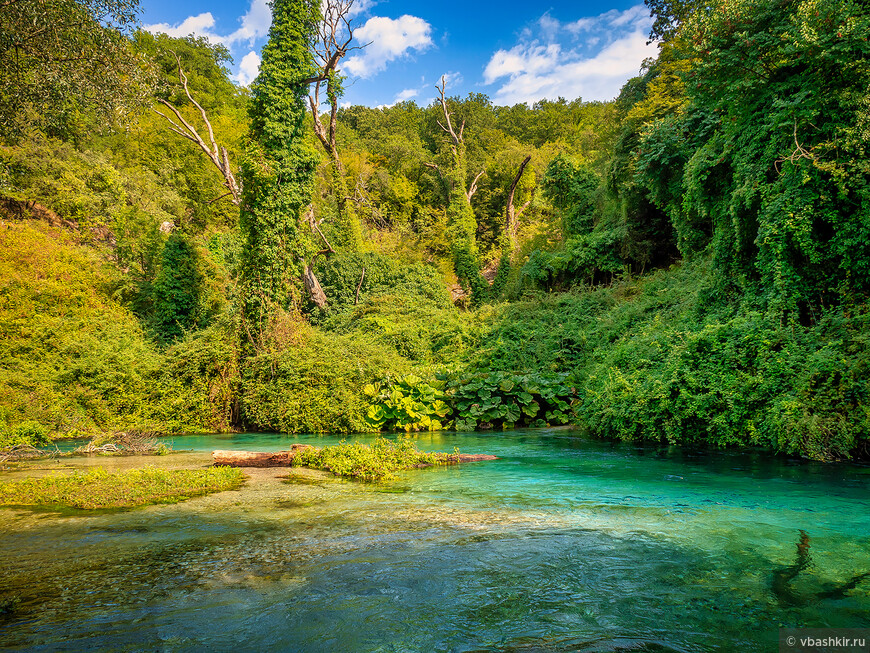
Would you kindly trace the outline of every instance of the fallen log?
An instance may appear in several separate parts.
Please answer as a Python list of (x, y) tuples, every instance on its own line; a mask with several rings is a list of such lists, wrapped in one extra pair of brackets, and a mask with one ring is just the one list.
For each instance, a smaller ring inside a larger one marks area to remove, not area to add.
[[(237, 467), (288, 467), (292, 465), (292, 461), (297, 451), (309, 448), (313, 445), (293, 444), (290, 451), (268, 452), (235, 451), (229, 450), (217, 450), (212, 453), (214, 465), (219, 465)], [(455, 464), (469, 462), (496, 460), (496, 456), (484, 454), (449, 454), (447, 458), (446, 464)], [(420, 465), (424, 467), (429, 465)]]
[(250, 467), (290, 467), (297, 450), (311, 448), (311, 445), (293, 444), (290, 451), (266, 452), (237, 451), (229, 450), (217, 450), (212, 452), (214, 466)]

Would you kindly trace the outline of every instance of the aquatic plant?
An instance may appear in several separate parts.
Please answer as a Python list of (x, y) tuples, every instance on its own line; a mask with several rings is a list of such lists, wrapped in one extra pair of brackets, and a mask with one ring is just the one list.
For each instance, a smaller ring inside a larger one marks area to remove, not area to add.
[(489, 428), (498, 425), (508, 428), (521, 424), (537, 427), (568, 424), (572, 417), (572, 404), (576, 392), (569, 382), (567, 373), (542, 374), (538, 373), (522, 374), (512, 374), (501, 372), (490, 372), (467, 376), (455, 377), (448, 380), (447, 384), (450, 400), (456, 413), (455, 426), (457, 430), (472, 430), (476, 428)]
[(0, 484), (0, 505), (50, 507), (65, 507), (89, 510), (111, 508), (125, 508), (158, 503), (173, 503), (194, 497), (237, 488), (241, 486), (245, 479), (244, 473), (236, 468), (222, 467), (188, 470), (168, 470), (146, 467), (111, 474), (101, 467), (83, 474), (52, 475), (39, 478), (30, 478)]
[[(334, 474), (366, 481), (377, 481), (388, 480), (395, 477), (394, 472), (439, 464), (450, 464), (452, 455), (439, 452), (432, 453), (420, 451), (412, 440), (407, 436), (395, 442), (379, 437), (374, 444), (368, 445), (358, 442), (350, 443), (343, 441), (338, 445), (304, 449), (297, 452), (292, 461), (293, 467), (307, 467), (329, 471)], [(459, 455), (456, 450), (452, 456)]]

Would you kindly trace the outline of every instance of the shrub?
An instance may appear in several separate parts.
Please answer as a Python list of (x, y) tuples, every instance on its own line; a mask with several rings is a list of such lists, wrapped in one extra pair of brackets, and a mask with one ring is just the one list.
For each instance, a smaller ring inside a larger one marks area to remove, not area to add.
[(392, 295), (417, 298), (442, 309), (451, 306), (450, 297), (441, 274), (435, 267), (419, 263), (408, 265), (391, 258), (373, 253), (341, 253), (319, 263), (317, 270), (318, 278), (332, 308), (351, 306), (358, 302), (356, 292), (359, 286), (359, 301), (382, 295)]
[(289, 346), (257, 354), (248, 359), (242, 375), (243, 401), (243, 416), (249, 428), (267, 431), (294, 432), (359, 432), (372, 430), (365, 418), (369, 404), (362, 388), (379, 380), (385, 373), (400, 374), (408, 371), (409, 363), (388, 348), (349, 336), (325, 333), (299, 321), (293, 343)]
[(308, 467), (329, 471), (334, 474), (366, 481), (379, 481), (393, 479), (397, 471), (451, 462), (448, 454), (421, 452), (408, 437), (395, 442), (380, 437), (371, 446), (357, 442), (349, 443), (343, 442), (336, 446), (328, 446), (320, 448), (309, 448), (298, 450), (292, 460), (292, 465)]
[(37, 447), (48, 445), (51, 441), (48, 435), (48, 429), (36, 421), (28, 420), (19, 423), (13, 426), (0, 426), (0, 449), (6, 449), (18, 446), (26, 445)]

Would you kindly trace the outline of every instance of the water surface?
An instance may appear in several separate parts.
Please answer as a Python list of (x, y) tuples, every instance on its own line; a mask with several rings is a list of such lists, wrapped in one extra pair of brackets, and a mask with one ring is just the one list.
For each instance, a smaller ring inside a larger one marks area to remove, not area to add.
[[(245, 488), (174, 505), (98, 514), (0, 509), (0, 601), (19, 598), (16, 609), (0, 618), (0, 648), (35, 650), (540, 651), (650, 651), (775, 650), (779, 626), (870, 628), (870, 552), (870, 470), (858, 466), (818, 465), (754, 454), (712, 453), (591, 441), (564, 429), (464, 434), (441, 433), (416, 436), (421, 449), (496, 454), (497, 461), (411, 471), (384, 485), (361, 484), (306, 470), (253, 470)], [(149, 458), (76, 458), (41, 464), (42, 470), (4, 472), (4, 479), (61, 468), (208, 465), (212, 449), (281, 450), (295, 442), (336, 443), (332, 437), (245, 434), (175, 438), (172, 447), (189, 452)]]

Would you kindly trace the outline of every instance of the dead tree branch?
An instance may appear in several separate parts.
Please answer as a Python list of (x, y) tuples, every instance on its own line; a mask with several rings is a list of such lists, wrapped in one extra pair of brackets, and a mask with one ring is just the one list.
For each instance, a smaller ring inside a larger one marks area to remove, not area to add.
[(241, 187), (234, 176), (229, 161), (227, 149), (216, 142), (213, 129), (206, 111), (193, 97), (188, 86), (188, 79), (182, 68), (179, 56), (174, 53), (177, 62), (180, 82), (188, 99), (198, 110), (208, 132), (208, 143), (199, 133), (195, 126), (185, 119), (181, 112), (171, 103), (161, 98), (157, 100), (169, 109), (174, 116), (175, 120), (168, 115), (155, 109), (155, 111), (169, 122), (171, 131), (195, 143), (209, 158), (221, 173), (224, 179), (224, 184), (233, 203), (238, 206), (241, 202)]
[(448, 108), (445, 95), (446, 89), (446, 77), (442, 75), (440, 85), (436, 84), (436, 88), (439, 92), (439, 98), (446, 125), (441, 123), (441, 121), (437, 121), (438, 125), (451, 137), (452, 143), (451, 147), (455, 155), (460, 145), (464, 143), (463, 136), (465, 121), (463, 120), (460, 126), (458, 133), (454, 130), (450, 112)]
[(478, 188), (477, 184), (480, 178), (485, 174), (485, 170), (481, 170), (476, 176), (469, 187), (466, 193), (467, 198), (470, 203), (473, 196), (476, 192)]
[(359, 304), (358, 303), (358, 299), (360, 290), (363, 283), (364, 278), (365, 274), (365, 267), (363, 267), (361, 277), (356, 289), (354, 304), (355, 305)]

